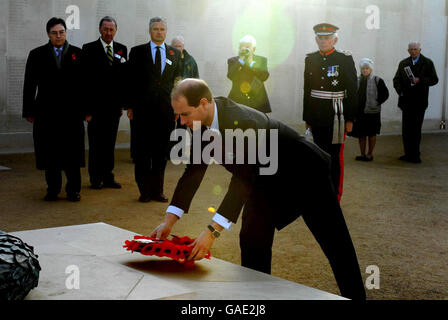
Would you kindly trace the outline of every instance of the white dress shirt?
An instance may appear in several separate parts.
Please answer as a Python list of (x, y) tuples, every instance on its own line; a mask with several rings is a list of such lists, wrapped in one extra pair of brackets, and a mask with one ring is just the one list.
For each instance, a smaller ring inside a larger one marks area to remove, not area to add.
[(112, 54), (114, 54), (114, 50), (113, 46), (114, 44), (113, 40), (110, 44), (108, 44), (105, 42), (104, 41), (101, 37), (100, 40), (103, 46), (105, 52), (107, 55), (107, 46), (110, 46)]
[[(216, 212), (212, 220), (223, 227), (224, 228), (229, 230), (232, 224), (229, 220), (218, 213)], [(214, 108), (214, 117), (212, 123), (210, 127), (206, 127), (209, 129), (215, 130), (219, 132), (219, 129), (218, 114), (216, 102), (215, 101)], [(181, 218), (184, 212), (183, 210), (175, 206), (169, 206), (166, 212), (169, 213), (173, 214)]]

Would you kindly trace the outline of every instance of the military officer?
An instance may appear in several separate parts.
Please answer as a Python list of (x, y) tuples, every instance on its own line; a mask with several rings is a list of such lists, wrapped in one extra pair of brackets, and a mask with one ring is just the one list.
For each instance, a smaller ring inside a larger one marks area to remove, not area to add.
[(316, 35), (316, 40), (319, 50), (315, 52), (308, 54), (305, 60), (304, 84), (303, 119), (306, 124), (306, 128), (312, 132), (314, 142), (325, 151), (331, 155), (332, 161), (332, 177), (339, 201), (342, 195), (344, 165), (343, 160), (343, 152), (346, 133), (352, 131), (353, 122), (357, 108), (357, 78), (355, 64), (350, 53), (336, 50), (334, 45), (338, 42), (337, 27), (327, 23), (317, 24), (313, 29)]

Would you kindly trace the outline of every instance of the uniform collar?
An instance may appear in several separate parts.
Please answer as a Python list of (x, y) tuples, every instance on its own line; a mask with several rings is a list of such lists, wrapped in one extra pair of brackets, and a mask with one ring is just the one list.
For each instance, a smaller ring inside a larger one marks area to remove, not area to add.
[(321, 51), (319, 51), (320, 55), (325, 57), (330, 55), (335, 52), (335, 48), (333, 48), (333, 49), (326, 53), (325, 53)]

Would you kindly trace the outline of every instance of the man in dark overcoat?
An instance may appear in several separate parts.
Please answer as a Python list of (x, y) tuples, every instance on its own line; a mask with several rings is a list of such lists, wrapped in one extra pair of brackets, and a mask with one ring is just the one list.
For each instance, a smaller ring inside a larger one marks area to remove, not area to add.
[(84, 121), (85, 113), (79, 101), (80, 91), (80, 71), (81, 49), (69, 44), (66, 40), (66, 25), (64, 19), (52, 18), (47, 24), (48, 43), (31, 51), (27, 60), (25, 73), (23, 97), (23, 117), (33, 124), (33, 135), (37, 170), (44, 170), (48, 188), (44, 200), (49, 201), (57, 200), (62, 187), (62, 170), (66, 175), (67, 181), (65, 189), (69, 201), (80, 201), (81, 179), (80, 168), (85, 166), (84, 136)]
[(402, 136), (404, 148), (404, 155), (399, 158), (399, 160), (414, 163), (421, 163), (420, 151), (421, 135), (422, 127), (425, 113), (428, 107), (429, 87), (437, 84), (439, 80), (432, 60), (421, 54), (421, 45), (417, 42), (411, 42), (408, 47), (409, 57), (400, 62), (393, 81), (395, 89), (399, 96), (398, 106), (402, 112)]

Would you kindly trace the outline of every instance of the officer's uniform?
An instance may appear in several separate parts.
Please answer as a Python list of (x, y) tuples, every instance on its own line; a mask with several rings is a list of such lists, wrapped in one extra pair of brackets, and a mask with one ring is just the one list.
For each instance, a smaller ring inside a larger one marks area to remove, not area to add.
[[(345, 137), (345, 126), (344, 121), (353, 121), (357, 110), (357, 77), (355, 65), (352, 56), (347, 52), (338, 51), (334, 49), (326, 53), (318, 51), (308, 54), (305, 60), (304, 87), (303, 120), (311, 126), (314, 142), (332, 156), (332, 177), (339, 201), (342, 193), (344, 165), (343, 160), (343, 152)], [(328, 24), (320, 24), (314, 27), (316, 35), (331, 35), (337, 31), (338, 27)]]

